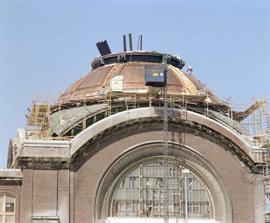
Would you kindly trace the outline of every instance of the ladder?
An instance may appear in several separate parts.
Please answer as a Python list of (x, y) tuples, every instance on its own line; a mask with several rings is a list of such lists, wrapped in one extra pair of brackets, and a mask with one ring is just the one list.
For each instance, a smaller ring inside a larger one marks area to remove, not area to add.
[[(168, 168), (169, 169), (168, 150), (168, 111), (167, 92), (167, 83), (163, 88), (164, 101), (163, 108), (163, 158), (164, 180), (164, 189), (165, 187), (164, 196), (164, 223), (169, 223), (169, 182), (168, 178), (169, 174)], [(167, 68), (165, 65), (165, 75), (167, 75)]]

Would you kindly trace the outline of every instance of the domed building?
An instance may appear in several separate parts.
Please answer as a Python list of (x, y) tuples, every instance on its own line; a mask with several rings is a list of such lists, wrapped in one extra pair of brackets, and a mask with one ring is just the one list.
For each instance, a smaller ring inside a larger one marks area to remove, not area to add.
[(12, 139), (9, 146), (8, 169), (0, 171), (0, 222), (21, 223), (72, 223), (157, 222), (248, 223), (267, 221), (265, 202), (267, 198), (267, 182), (263, 172), (267, 165), (267, 143), (258, 145), (248, 136), (240, 122), (261, 103), (256, 103), (245, 112), (232, 111), (230, 106), (216, 96), (202, 83), (193, 76), (191, 67), (184, 71), (185, 64), (182, 59), (172, 55), (153, 51), (133, 50), (118, 53), (104, 52), (104, 42), (100, 42), (101, 56), (92, 61), (92, 70), (73, 84), (58, 98), (55, 104), (35, 102), (27, 118), (28, 124), (27, 129), (18, 129), (16, 138)]

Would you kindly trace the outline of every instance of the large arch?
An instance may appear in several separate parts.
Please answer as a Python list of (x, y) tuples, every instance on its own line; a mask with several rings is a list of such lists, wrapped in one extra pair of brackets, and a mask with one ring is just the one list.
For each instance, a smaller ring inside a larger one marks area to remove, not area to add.
[[(232, 152), (234, 156), (238, 158), (240, 162), (251, 170), (253, 169), (254, 162), (249, 155), (250, 147), (248, 143), (244, 140), (238, 132), (229, 127), (224, 124), (209, 118), (208, 117), (191, 111), (179, 109), (174, 109), (168, 108), (168, 116), (169, 122), (178, 124), (183, 123), (194, 129), (195, 134), (200, 133), (207, 135), (215, 136), (218, 141), (222, 144), (226, 144), (226, 149)], [(163, 108), (147, 107), (149, 108), (141, 108), (124, 111), (105, 118), (92, 125), (80, 133), (73, 139), (71, 141), (71, 148), (70, 152), (71, 158), (79, 157), (79, 154), (84, 153), (85, 145), (90, 141), (105, 133), (112, 131), (119, 126), (129, 124), (141, 122), (150, 122), (157, 119), (162, 120), (163, 116)]]
[[(213, 212), (213, 216), (216, 221), (231, 223), (232, 221), (232, 209), (229, 197), (225, 190), (221, 180), (214, 167), (210, 164), (195, 150), (189, 147), (178, 144), (179, 143), (169, 142), (169, 157), (177, 160), (182, 163), (182, 165), (189, 169), (198, 176), (205, 184), (210, 193), (214, 211)], [(95, 220), (104, 219), (108, 216), (112, 193), (115, 189), (117, 180), (129, 169), (146, 159), (157, 157), (162, 157), (163, 152), (162, 147), (162, 142), (158, 141), (152, 141), (137, 145), (136, 145), (123, 153), (115, 160), (105, 172), (100, 181), (95, 200)]]

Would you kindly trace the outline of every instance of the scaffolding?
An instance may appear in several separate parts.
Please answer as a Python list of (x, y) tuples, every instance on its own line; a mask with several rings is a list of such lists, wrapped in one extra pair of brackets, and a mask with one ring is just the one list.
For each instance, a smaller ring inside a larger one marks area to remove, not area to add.
[(260, 99), (255, 102), (253, 102), (253, 105), (249, 107), (246, 111), (249, 111), (247, 116), (245, 113), (245, 118), (240, 122), (245, 126), (247, 133), (247, 135), (251, 137), (254, 145), (258, 146), (262, 146), (268, 144), (269, 144), (270, 136), (270, 118), (269, 105), (268, 101), (264, 99), (264, 100)]
[(265, 214), (264, 212), (265, 223), (270, 223), (270, 147), (268, 148), (266, 148), (265, 155), (265, 165), (263, 169), (263, 174), (264, 178), (263, 181), (264, 185), (265, 203)]
[[(112, 111), (111, 109), (112, 105), (112, 92), (118, 92), (122, 90), (120, 87), (120, 89), (116, 87), (117, 88), (113, 87), (116, 85), (119, 86), (119, 84), (115, 84), (113, 80), (114, 77), (119, 76), (120, 73), (126, 65), (126, 63), (116, 63), (111, 69), (109, 72), (109, 73), (103, 83), (103, 89), (107, 90), (107, 94), (108, 111), (108, 115), (111, 115)], [(118, 83), (118, 81), (115, 82)], [(121, 81), (120, 79), (119, 82)]]
[[(168, 116), (168, 103), (170, 104), (170, 108), (174, 109), (176, 104), (174, 99), (174, 95), (171, 95), (168, 102), (168, 93), (167, 84), (162, 88), (163, 98), (163, 170), (164, 174), (163, 178), (165, 190), (164, 191), (164, 223), (169, 223), (170, 215), (170, 204), (175, 202), (171, 197), (170, 199), (170, 194), (169, 189), (172, 188), (169, 177), (171, 173), (170, 172), (169, 166), (168, 143), (168, 133), (169, 129)], [(176, 219), (181, 218), (185, 218), (185, 222), (188, 223), (189, 213), (188, 215), (189, 210), (188, 197), (188, 188), (187, 175), (191, 172), (187, 169), (179, 169), (179, 187), (180, 185), (179, 192), (179, 213), (174, 216)], [(187, 120), (187, 105), (185, 100), (185, 96), (183, 93), (182, 98), (182, 111), (183, 117), (179, 117), (180, 121), (182, 119)], [(185, 145), (185, 134), (182, 128), (180, 140), (181, 146)], [(208, 103), (206, 100), (206, 106), (205, 115), (208, 116)], [(164, 73), (165, 75), (165, 79), (167, 79), (167, 67), (165, 63), (165, 68)], [(206, 95), (208, 97), (207, 92)]]
[[(168, 174), (169, 163), (168, 158), (169, 160), (168, 153), (168, 116), (167, 105), (168, 107), (167, 100), (167, 83), (163, 88), (164, 101), (163, 110), (163, 155), (164, 179), (165, 190), (164, 197), (164, 223), (169, 223), (169, 184), (168, 180), (169, 172)], [(165, 68), (165, 78), (168, 78), (166, 77), (167, 73), (167, 68)]]
[(28, 114), (26, 114), (27, 123), (27, 127), (26, 127), (28, 135), (26, 135), (30, 138), (45, 138), (49, 137), (50, 133), (50, 120), (51, 106), (50, 102), (51, 98), (48, 94), (48, 96), (43, 96), (37, 95), (35, 99), (32, 103), (31, 108), (28, 108)]
[[(228, 125), (237, 131), (242, 133), (251, 138), (255, 145), (260, 145), (265, 144), (269, 141), (270, 127), (270, 114), (266, 100), (260, 100), (244, 111), (248, 111), (248, 117), (246, 112), (235, 112), (229, 103), (225, 104), (217, 104), (207, 103), (207, 95), (197, 95), (197, 96), (181, 94), (177, 95), (167, 92), (166, 100), (164, 98), (164, 89), (153, 87), (149, 87), (147, 92), (138, 93), (138, 89), (131, 89), (127, 92), (119, 91), (113, 91), (109, 83), (107, 83), (106, 92), (102, 95), (93, 101), (85, 99), (85, 101), (77, 102), (66, 104), (62, 104), (50, 105), (51, 96), (42, 97), (38, 95), (28, 110), (27, 119), (27, 130), (29, 138), (39, 138), (70, 139), (97, 121), (113, 114), (123, 111), (140, 107), (163, 107), (165, 101), (168, 108), (181, 109), (183, 118), (186, 110), (191, 110)], [(78, 114), (81, 114), (82, 118), (77, 120), (67, 120), (70, 127), (63, 132), (54, 133), (55, 126), (62, 126), (64, 118), (68, 119), (68, 117), (64, 117), (68, 110), (76, 109), (81, 108)], [(122, 65), (110, 75), (116, 75), (113, 77), (118, 77), (121, 70)], [(92, 111), (91, 106), (103, 105), (105, 106), (96, 111)], [(240, 122), (235, 120), (235, 117), (246, 117)], [(54, 115), (58, 113), (60, 115)]]

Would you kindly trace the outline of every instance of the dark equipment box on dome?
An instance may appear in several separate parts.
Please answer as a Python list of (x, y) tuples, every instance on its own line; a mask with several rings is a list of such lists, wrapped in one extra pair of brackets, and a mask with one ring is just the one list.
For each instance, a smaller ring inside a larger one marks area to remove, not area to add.
[(145, 71), (145, 85), (147, 86), (162, 87), (166, 85), (166, 72), (165, 65), (159, 64), (152, 64), (150, 65), (145, 65), (144, 69)]

